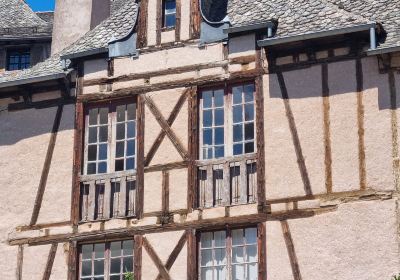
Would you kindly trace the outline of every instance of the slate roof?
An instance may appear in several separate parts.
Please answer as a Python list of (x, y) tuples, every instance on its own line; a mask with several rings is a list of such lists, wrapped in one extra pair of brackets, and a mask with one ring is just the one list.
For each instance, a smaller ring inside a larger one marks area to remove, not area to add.
[(52, 24), (54, 20), (54, 12), (50, 11), (45, 11), (47, 12), (36, 12), (36, 15), (42, 19), (43, 20), (47, 22)]
[(108, 47), (108, 43), (112, 38), (119, 39), (129, 34), (136, 21), (138, 8), (138, 4), (133, 1), (135, 0), (123, 0), (126, 2), (121, 6), (119, 10), (75, 42), (58, 54), (54, 55), (45, 61), (25, 70), (5, 73), (0, 76), (0, 88), (2, 83), (30, 79), (47, 76), (66, 74), (67, 72), (63, 67), (60, 57), (64, 56)]
[(34, 12), (31, 9), (23, 0), (0, 0), (0, 39), (19, 39), (43, 37), (50, 37), (52, 33), (52, 24), (46, 21), (41, 18)]

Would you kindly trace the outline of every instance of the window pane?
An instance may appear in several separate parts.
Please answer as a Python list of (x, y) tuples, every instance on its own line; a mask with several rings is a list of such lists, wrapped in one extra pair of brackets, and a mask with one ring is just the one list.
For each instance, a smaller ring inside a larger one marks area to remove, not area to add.
[(233, 247), (232, 250), (232, 262), (235, 263), (242, 263), (244, 262), (243, 247), (239, 246), (241, 247)]
[(95, 277), (94, 280), (104, 280), (104, 277), (102, 276), (98, 277)]
[(247, 265), (248, 271), (247, 273), (248, 277), (249, 280), (257, 280), (258, 278), (258, 267), (257, 263), (253, 263), (255, 264), (251, 264)]
[(119, 258), (114, 258), (116, 259), (111, 259), (111, 262), (110, 273), (120, 273), (121, 267), (121, 259)]
[(136, 133), (135, 128), (135, 122), (128, 122), (127, 125), (127, 138), (134, 138)]
[(220, 280), (225, 280), (226, 278), (226, 268), (225, 266), (223, 267), (217, 267), (215, 271), (214, 270), (215, 275), (215, 279)]
[(88, 160), (91, 161), (95, 161), (97, 158), (97, 145), (89, 145), (88, 148)]
[(212, 145), (212, 129), (204, 129), (203, 132), (203, 145)]
[(135, 120), (136, 118), (136, 104), (128, 104), (127, 106), (127, 110), (128, 120)]
[(126, 155), (129, 156), (133, 156), (135, 153), (135, 142), (134, 140), (130, 140), (128, 141), (127, 142), (127, 151)]
[(234, 123), (238, 123), (243, 122), (242, 107), (243, 106), (239, 105), (237, 106), (233, 106), (233, 121)]
[(254, 105), (252, 104), (246, 104), (245, 107), (245, 121), (250, 121), (254, 120)]
[(213, 272), (212, 274), (213, 269), (211, 268), (202, 268), (201, 271), (201, 280), (208, 280), (212, 279), (212, 278)]
[(126, 170), (131, 170), (135, 169), (135, 159), (133, 158), (128, 158), (126, 161)]
[(233, 230), (232, 233), (232, 244), (235, 245), (243, 245), (243, 230), (241, 229), (237, 229), (239, 230)]
[(123, 260), (123, 270), (124, 274), (126, 272), (132, 272), (133, 270), (133, 258), (131, 257), (125, 257)]
[(212, 91), (206, 91), (202, 92), (203, 108), (211, 108), (212, 106)]
[(212, 114), (212, 110), (206, 110), (204, 111), (203, 112), (203, 127), (211, 127), (213, 122)]
[(91, 260), (87, 261), (82, 261), (82, 269), (81, 276), (88, 276), (92, 275)]
[(117, 122), (124, 122), (125, 120), (125, 112), (126, 106), (124, 105), (120, 106), (117, 106), (116, 110), (117, 114)]
[(121, 256), (121, 242), (112, 242), (110, 246), (111, 254), (112, 257)]
[(115, 171), (120, 171), (124, 170), (124, 160), (122, 159), (118, 160), (116, 160), (115, 163)]
[(97, 123), (97, 117), (98, 109), (96, 108), (94, 109), (90, 109), (89, 112), (89, 125), (96, 125)]
[(176, 2), (173, 0), (166, 0), (165, 3), (165, 9), (168, 11), (173, 10), (173, 12), (176, 8)]
[(96, 244), (94, 245), (95, 257), (96, 259), (100, 258), (104, 258), (105, 245), (104, 243), (102, 244)]
[(214, 91), (214, 106), (217, 107), (222, 107), (224, 104), (224, 91), (225, 90), (222, 89)]
[(215, 158), (219, 158), (224, 157), (224, 146), (219, 146), (215, 147)]
[(108, 172), (107, 171), (107, 162), (100, 162), (98, 165), (98, 172), (99, 174), (104, 173)]
[(246, 143), (245, 146), (245, 153), (253, 153), (254, 151), (254, 142), (248, 142), (250, 143)]
[(116, 157), (124, 157), (125, 145), (125, 141), (120, 141), (116, 143)]
[(244, 92), (245, 102), (250, 102), (254, 101), (254, 93), (255, 89), (254, 88), (254, 84), (248, 84), (250, 85), (245, 85), (244, 88)]
[(237, 125), (234, 125), (233, 128), (233, 140), (234, 142), (238, 142), (243, 140), (243, 125), (241, 124)]
[(103, 126), (99, 127), (99, 142), (107, 142), (108, 140), (108, 126)]
[(95, 260), (94, 263), (94, 275), (104, 275), (104, 260)]
[(242, 93), (243, 87), (241, 86), (236, 86), (238, 87), (233, 87), (232, 91), (233, 97), (233, 104), (238, 104), (242, 103)]
[(255, 228), (246, 228), (245, 230), (245, 234), (246, 244), (256, 244), (257, 242), (257, 229)]
[(92, 251), (93, 247), (92, 245), (82, 245), (82, 259), (91, 259), (92, 255)]
[(95, 174), (96, 172), (96, 163), (89, 163), (87, 166), (87, 174)]
[(224, 231), (219, 231), (214, 233), (215, 247), (225, 247), (226, 243), (226, 232)]
[(107, 158), (107, 144), (100, 144), (99, 147), (99, 160), (106, 160)]
[(217, 145), (224, 144), (224, 128), (216, 128), (214, 129), (215, 137), (215, 144)]
[(108, 124), (108, 108), (101, 108), (99, 109), (100, 119), (100, 124)]
[(234, 155), (238, 155), (243, 154), (243, 147), (242, 143), (238, 143), (240, 144), (235, 144), (233, 147), (233, 153)]
[(212, 254), (212, 249), (203, 249), (205, 250), (201, 250), (201, 266), (211, 266), (213, 265)]
[(89, 143), (96, 143), (97, 141), (97, 127), (90, 127), (89, 130), (89, 135), (88, 140), (89, 138)]
[(165, 27), (174, 27), (175, 25), (176, 19), (176, 15), (174, 14), (168, 14), (167, 16), (166, 14), (165, 23)]
[(254, 123), (246, 123), (245, 126), (245, 140), (253, 140), (254, 138)]
[(119, 124), (117, 124), (117, 132), (116, 132), (117, 134), (116, 139), (118, 140), (125, 139), (125, 124), (123, 123)]
[(215, 249), (215, 265), (224, 265), (226, 262), (226, 249), (224, 248), (222, 249)]
[(112, 275), (111, 277), (110, 275), (110, 280), (120, 280), (120, 278), (121, 280), (120, 275)]
[(212, 243), (213, 233), (209, 232), (205, 233), (202, 233), (201, 236), (201, 248), (210, 248), (212, 247)]
[(123, 241), (123, 255), (133, 255), (133, 240), (126, 240), (128, 241)]
[(246, 262), (257, 262), (257, 245), (250, 245), (246, 247)]
[(244, 275), (244, 265), (234, 265), (232, 270), (233, 276), (233, 280), (245, 280)]
[(223, 125), (224, 125), (224, 110), (222, 109), (216, 109), (215, 112), (215, 124), (216, 126)]

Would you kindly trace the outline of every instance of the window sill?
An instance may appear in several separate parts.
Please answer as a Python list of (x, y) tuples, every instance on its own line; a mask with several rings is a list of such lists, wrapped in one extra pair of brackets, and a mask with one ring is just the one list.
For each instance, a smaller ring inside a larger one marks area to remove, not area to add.
[(226, 157), (215, 159), (200, 160), (196, 160), (196, 164), (197, 166), (201, 166), (213, 164), (223, 164), (229, 162), (236, 162), (244, 160), (256, 160), (257, 158), (257, 153), (249, 153), (251, 154), (247, 154), (235, 156)]
[(175, 30), (175, 27), (162, 27), (161, 30), (161, 32), (166, 32)]
[(130, 170), (126, 171), (121, 171), (109, 173), (99, 174), (84, 175), (80, 175), (80, 180), (81, 182), (85, 182), (101, 180), (113, 179), (117, 178), (122, 177), (136, 176), (137, 172), (136, 170)]

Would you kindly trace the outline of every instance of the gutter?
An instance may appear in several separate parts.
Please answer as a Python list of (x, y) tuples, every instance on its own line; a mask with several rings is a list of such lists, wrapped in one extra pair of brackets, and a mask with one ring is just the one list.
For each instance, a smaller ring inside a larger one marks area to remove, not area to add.
[(400, 46), (390, 46), (392, 47), (387, 47), (375, 49), (370, 49), (366, 51), (366, 53), (368, 56), (372, 56), (377, 55), (390, 53), (395, 52), (400, 52)]
[(243, 32), (257, 30), (267, 28), (265, 29), (271, 28), (275, 28), (275, 24), (273, 22), (269, 21), (269, 22), (260, 23), (256, 24), (239, 26), (235, 27), (230, 27), (223, 30), (224, 33), (226, 34), (230, 34)]
[(9, 87), (23, 85), (41, 82), (47, 81), (61, 79), (59, 78), (64, 78), (67, 76), (66, 73), (57, 73), (59, 74), (55, 74), (44, 76), (34, 77), (26, 79), (22, 79), (6, 82), (0, 82), (0, 88), (4, 88)]
[(105, 53), (108, 53), (108, 48), (106, 47), (100, 47), (102, 48), (93, 49), (77, 53), (74, 53), (65, 55), (61, 55), (60, 58), (62, 60), (73, 59), (90, 56), (93, 55)]
[(258, 46), (261, 47), (273, 46), (288, 43), (306, 40), (319, 38), (339, 35), (352, 33), (364, 31), (368, 31), (372, 28), (376, 28), (376, 23), (370, 23), (344, 28), (342, 28), (325, 31), (321, 31), (317, 32), (304, 34), (300, 35), (288, 36), (276, 38), (269, 38), (257, 41)]

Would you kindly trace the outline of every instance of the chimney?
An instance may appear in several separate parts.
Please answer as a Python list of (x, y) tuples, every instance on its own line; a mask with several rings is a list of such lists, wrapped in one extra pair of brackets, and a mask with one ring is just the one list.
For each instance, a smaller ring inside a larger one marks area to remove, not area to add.
[(95, 27), (110, 15), (110, 0), (56, 0), (54, 16), (52, 46), (51, 54), (57, 53), (77, 40), (87, 32)]

